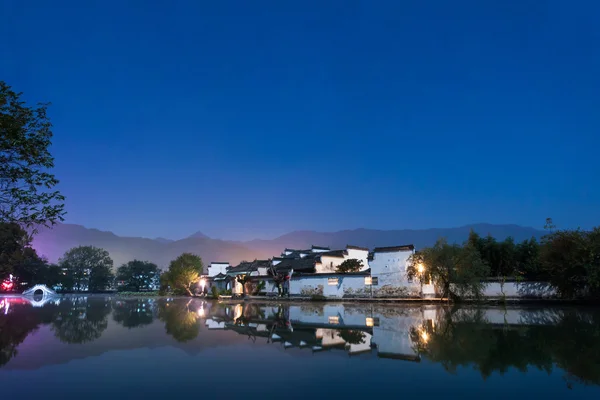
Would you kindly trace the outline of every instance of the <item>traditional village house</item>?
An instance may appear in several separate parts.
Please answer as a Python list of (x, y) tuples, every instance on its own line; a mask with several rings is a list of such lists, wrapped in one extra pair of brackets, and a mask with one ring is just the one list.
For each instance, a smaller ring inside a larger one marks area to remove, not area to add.
[(219, 274), (227, 274), (227, 271), (230, 266), (229, 262), (211, 262), (211, 263), (208, 268), (208, 277), (213, 277)]
[(227, 271), (230, 266), (229, 262), (211, 262), (208, 268), (208, 273), (205, 279), (206, 283), (206, 287), (209, 292), (212, 290), (212, 287), (216, 287), (219, 292), (231, 289), (231, 283), (232, 279), (227, 276)]
[[(271, 266), (271, 260), (255, 260), (250, 262), (244, 261), (234, 267), (229, 267), (227, 271), (227, 275), (232, 278), (232, 294), (239, 295), (243, 294), (244, 290), (241, 284), (236, 277), (240, 276), (258, 277), (260, 276), (265, 278), (262, 279), (267, 279), (269, 267)], [(260, 280), (256, 279), (251, 283), (258, 284)], [(247, 289), (250, 289), (247, 284)]]
[(374, 297), (416, 297), (433, 295), (434, 291), (433, 285), (429, 284), (423, 284), (417, 279), (412, 280), (407, 277), (407, 268), (409, 264), (409, 258), (414, 254), (415, 250), (413, 244), (399, 246), (375, 248), (369, 258), (369, 265), (371, 269), (371, 275)]

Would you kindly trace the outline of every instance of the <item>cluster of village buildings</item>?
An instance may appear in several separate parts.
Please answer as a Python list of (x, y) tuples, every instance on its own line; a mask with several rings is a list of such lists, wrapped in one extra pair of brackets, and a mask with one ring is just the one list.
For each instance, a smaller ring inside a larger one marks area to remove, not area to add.
[[(407, 275), (407, 267), (410, 257), (414, 252), (414, 245), (406, 245), (376, 248), (371, 251), (363, 247), (347, 245), (345, 249), (331, 249), (327, 247), (313, 246), (307, 250), (285, 249), (280, 256), (265, 260), (244, 261), (234, 267), (226, 262), (215, 262), (211, 263), (204, 281), (207, 289), (211, 291), (214, 286), (220, 291), (231, 291), (233, 295), (250, 294), (270, 295), (281, 294), (280, 276), (285, 276), (284, 291), (291, 296), (339, 298), (362, 297), (421, 297), (434, 295), (433, 285), (423, 283), (417, 280), (411, 280)], [(359, 261), (362, 265), (357, 272), (338, 273), (338, 267), (345, 261), (351, 259)], [(240, 275), (246, 279), (239, 279)]]

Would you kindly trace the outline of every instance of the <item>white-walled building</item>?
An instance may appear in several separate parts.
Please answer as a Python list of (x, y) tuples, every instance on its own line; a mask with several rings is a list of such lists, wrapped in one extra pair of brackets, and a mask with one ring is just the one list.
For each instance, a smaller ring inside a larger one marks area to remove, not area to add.
[(227, 270), (230, 266), (231, 265), (227, 262), (211, 262), (210, 266), (208, 268), (208, 277), (214, 277), (220, 274), (226, 275), (227, 274)]
[(415, 250), (413, 245), (403, 245), (401, 246), (385, 247), (375, 248), (370, 256), (369, 263), (371, 270), (371, 275), (373, 288), (373, 292), (379, 296), (391, 296), (420, 295), (420, 282), (409, 280), (407, 273), (409, 258), (414, 254)]
[(362, 262), (363, 267), (359, 271), (366, 271), (369, 267), (368, 259), (369, 251), (367, 248), (363, 248), (356, 246), (347, 245), (345, 250), (337, 250), (319, 253), (315, 267), (317, 273), (331, 273), (336, 271), (338, 266), (342, 264), (345, 261), (351, 259), (356, 259)]

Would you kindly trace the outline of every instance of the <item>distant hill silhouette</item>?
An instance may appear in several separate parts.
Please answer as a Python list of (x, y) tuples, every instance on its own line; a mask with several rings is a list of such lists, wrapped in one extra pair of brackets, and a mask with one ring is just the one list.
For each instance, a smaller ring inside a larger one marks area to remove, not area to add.
[(534, 237), (539, 238), (544, 235), (544, 231), (516, 225), (498, 225), (481, 223), (454, 228), (439, 228), (420, 230), (384, 230), (360, 229), (335, 232), (296, 231), (271, 240), (255, 240), (243, 242), (212, 239), (199, 232), (187, 238), (174, 241), (163, 239), (150, 239), (134, 237), (121, 237), (109, 232), (86, 228), (80, 225), (58, 224), (51, 229), (42, 229), (34, 239), (34, 247), (51, 262), (56, 262), (70, 248), (82, 245), (92, 245), (106, 249), (114, 260), (115, 268), (128, 261), (135, 259), (151, 261), (165, 269), (170, 261), (184, 252), (196, 253), (202, 257), (206, 265), (213, 261), (228, 261), (235, 264), (243, 260), (252, 260), (256, 258), (269, 258), (280, 254), (284, 248), (308, 248), (312, 245), (328, 246), (332, 248), (342, 248), (349, 244), (371, 248), (404, 244), (413, 244), (418, 248), (432, 245), (440, 237), (446, 237), (448, 241), (460, 243), (466, 240), (471, 229), (482, 235), (490, 235), (501, 240), (511, 235), (517, 242)]

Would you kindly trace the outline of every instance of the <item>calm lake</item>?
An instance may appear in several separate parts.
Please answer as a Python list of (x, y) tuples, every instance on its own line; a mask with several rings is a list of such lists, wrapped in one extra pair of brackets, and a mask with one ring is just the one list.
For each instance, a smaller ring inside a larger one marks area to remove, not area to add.
[(229, 304), (193, 299), (122, 298), (113, 296), (79, 296), (31, 302), (17, 297), (0, 297), (0, 382), (3, 398), (107, 399), (112, 398), (250, 398), (352, 398), (388, 395), (398, 398), (532, 398), (600, 398), (600, 311), (590, 308), (538, 308), (467, 307), (453, 308), (439, 306), (336, 303), (261, 304), (257, 303)]

